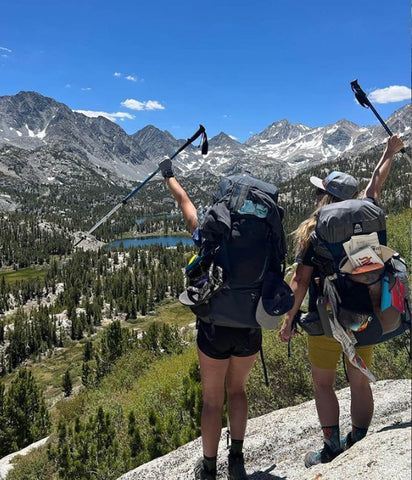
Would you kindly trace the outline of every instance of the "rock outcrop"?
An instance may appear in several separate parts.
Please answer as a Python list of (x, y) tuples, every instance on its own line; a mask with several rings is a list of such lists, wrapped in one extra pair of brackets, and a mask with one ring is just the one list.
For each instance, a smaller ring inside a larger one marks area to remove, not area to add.
[[(308, 469), (304, 468), (303, 457), (307, 451), (320, 448), (322, 441), (314, 400), (292, 407), (275, 411), (263, 416), (249, 420), (245, 445), (245, 463), (250, 480), (340, 480), (344, 479), (359, 480), (384, 480), (388, 479), (411, 480), (411, 380), (387, 380), (378, 382), (372, 386), (375, 400), (375, 413), (367, 437), (339, 456), (331, 463), (318, 465)], [(188, 480), (193, 479), (193, 465), (201, 455), (201, 440), (197, 439), (174, 451), (139, 467), (122, 476), (117, 480), (165, 480), (172, 479)], [(342, 434), (350, 429), (350, 392), (348, 387), (338, 392), (341, 409), (341, 428)], [(225, 479), (227, 470), (226, 431), (222, 430), (218, 462), (218, 479)]]

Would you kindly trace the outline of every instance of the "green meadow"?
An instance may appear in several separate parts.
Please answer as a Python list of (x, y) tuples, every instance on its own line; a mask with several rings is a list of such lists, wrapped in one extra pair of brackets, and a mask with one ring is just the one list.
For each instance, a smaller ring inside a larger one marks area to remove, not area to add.
[(33, 279), (38, 278), (44, 278), (47, 272), (47, 270), (43, 268), (35, 267), (28, 267), (23, 269), (7, 271), (0, 272), (0, 282), (3, 277), (7, 283), (12, 284), (20, 281), (24, 281)]

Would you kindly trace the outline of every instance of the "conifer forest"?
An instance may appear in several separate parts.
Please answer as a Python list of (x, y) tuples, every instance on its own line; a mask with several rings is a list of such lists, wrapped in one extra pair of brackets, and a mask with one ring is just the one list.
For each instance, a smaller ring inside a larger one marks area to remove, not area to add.
[[(17, 462), (7, 478), (34, 480), (115, 479), (132, 468), (175, 449), (200, 435), (201, 389), (195, 346), (194, 315), (178, 303), (178, 297), (185, 287), (184, 269), (197, 249), (193, 246), (165, 247), (161, 245), (107, 248), (109, 242), (123, 238), (174, 235), (188, 235), (182, 218), (160, 179), (148, 185), (144, 193), (117, 212), (113, 219), (94, 232), (101, 244), (93, 249), (74, 248), (74, 232), (85, 231), (115, 204), (125, 191), (113, 189), (109, 196), (97, 202), (97, 192), (87, 193), (82, 201), (80, 192), (74, 192), (71, 199), (50, 195), (46, 198), (34, 191), (29, 192), (16, 211), (0, 212), (0, 458), (46, 437), (48, 441), (41, 447)], [(264, 332), (264, 345), (271, 389), (263, 388), (264, 381), (259, 361), (254, 367), (248, 387), (251, 415), (259, 415), (313, 398), (311, 379), (304, 337), (298, 335), (293, 348), (294, 364), (291, 372), (285, 347), (273, 339), (276, 333)], [(382, 205), (387, 215), (388, 244), (404, 257), (410, 270), (410, 164), (400, 159), (387, 181), (382, 196)], [(325, 176), (325, 166), (319, 166), (279, 185), (279, 202), (285, 210), (285, 230), (289, 235), (314, 208), (313, 189), (307, 180), (310, 175)], [(378, 378), (410, 378), (406, 337), (401, 336), (377, 348), (374, 371)], [(376, 162), (376, 154), (372, 153), (356, 158), (341, 159), (333, 168), (354, 174), (364, 187)], [(181, 179), (192, 199), (199, 205), (206, 205), (217, 179), (208, 178), (198, 186), (189, 179)], [(288, 234), (288, 265), (293, 264), (293, 244)], [(347, 386), (343, 369), (338, 371), (337, 386)], [(286, 385), (278, 385), (277, 376), (288, 380)], [(89, 197), (96, 194), (94, 204)]]

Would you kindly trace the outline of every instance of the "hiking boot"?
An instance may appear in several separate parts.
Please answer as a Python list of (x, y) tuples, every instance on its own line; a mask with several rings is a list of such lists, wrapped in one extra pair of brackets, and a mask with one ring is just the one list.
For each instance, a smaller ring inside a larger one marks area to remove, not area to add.
[(245, 470), (244, 463), (244, 458), (242, 453), (234, 454), (229, 452), (228, 461), (228, 472), (229, 470), (228, 479), (231, 480), (247, 480), (248, 477)]
[(341, 448), (336, 451), (332, 451), (328, 445), (325, 442), (322, 451), (315, 452), (311, 451), (306, 454), (304, 460), (305, 466), (308, 468), (315, 465), (322, 463), (329, 463), (340, 454), (344, 451)]
[(200, 459), (199, 459), (194, 468), (195, 480), (216, 480), (216, 469), (212, 470), (207, 470), (202, 458)]

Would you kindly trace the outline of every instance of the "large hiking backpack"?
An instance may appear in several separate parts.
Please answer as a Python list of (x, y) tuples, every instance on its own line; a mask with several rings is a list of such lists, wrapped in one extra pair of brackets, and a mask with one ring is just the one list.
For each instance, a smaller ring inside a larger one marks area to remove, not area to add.
[[(318, 310), (324, 334), (338, 339), (353, 356), (355, 350), (349, 345), (370, 345), (380, 343), (400, 334), (410, 327), (411, 320), (408, 300), (405, 292), (408, 288), (408, 284), (405, 264), (398, 254), (386, 247), (386, 221), (382, 209), (369, 200), (352, 199), (327, 205), (318, 212), (316, 227), (311, 236), (311, 240), (315, 254), (314, 261), (320, 271), (320, 295), (317, 302)], [(343, 267), (348, 261), (343, 244), (355, 236), (375, 233), (384, 253), (382, 266), (361, 277), (352, 274)], [(382, 311), (382, 286), (385, 280), (392, 290), (400, 288), (403, 292), (400, 300), (401, 304), (396, 308), (391, 305)], [(353, 358), (357, 364), (359, 359)]]
[(286, 243), (282, 222), (283, 210), (278, 204), (278, 191), (277, 187), (256, 179), (247, 174), (240, 174), (223, 178), (220, 182), (217, 191), (213, 196), (214, 204), (207, 212), (200, 228), (201, 246), (199, 253), (189, 264), (186, 270), (189, 286), (180, 297), (181, 302), (190, 306), (192, 310), (201, 320), (221, 326), (240, 327), (260, 327), (255, 318), (256, 309), (261, 293), (263, 280), (268, 270), (278, 276), (279, 282), (283, 281), (285, 267)]

